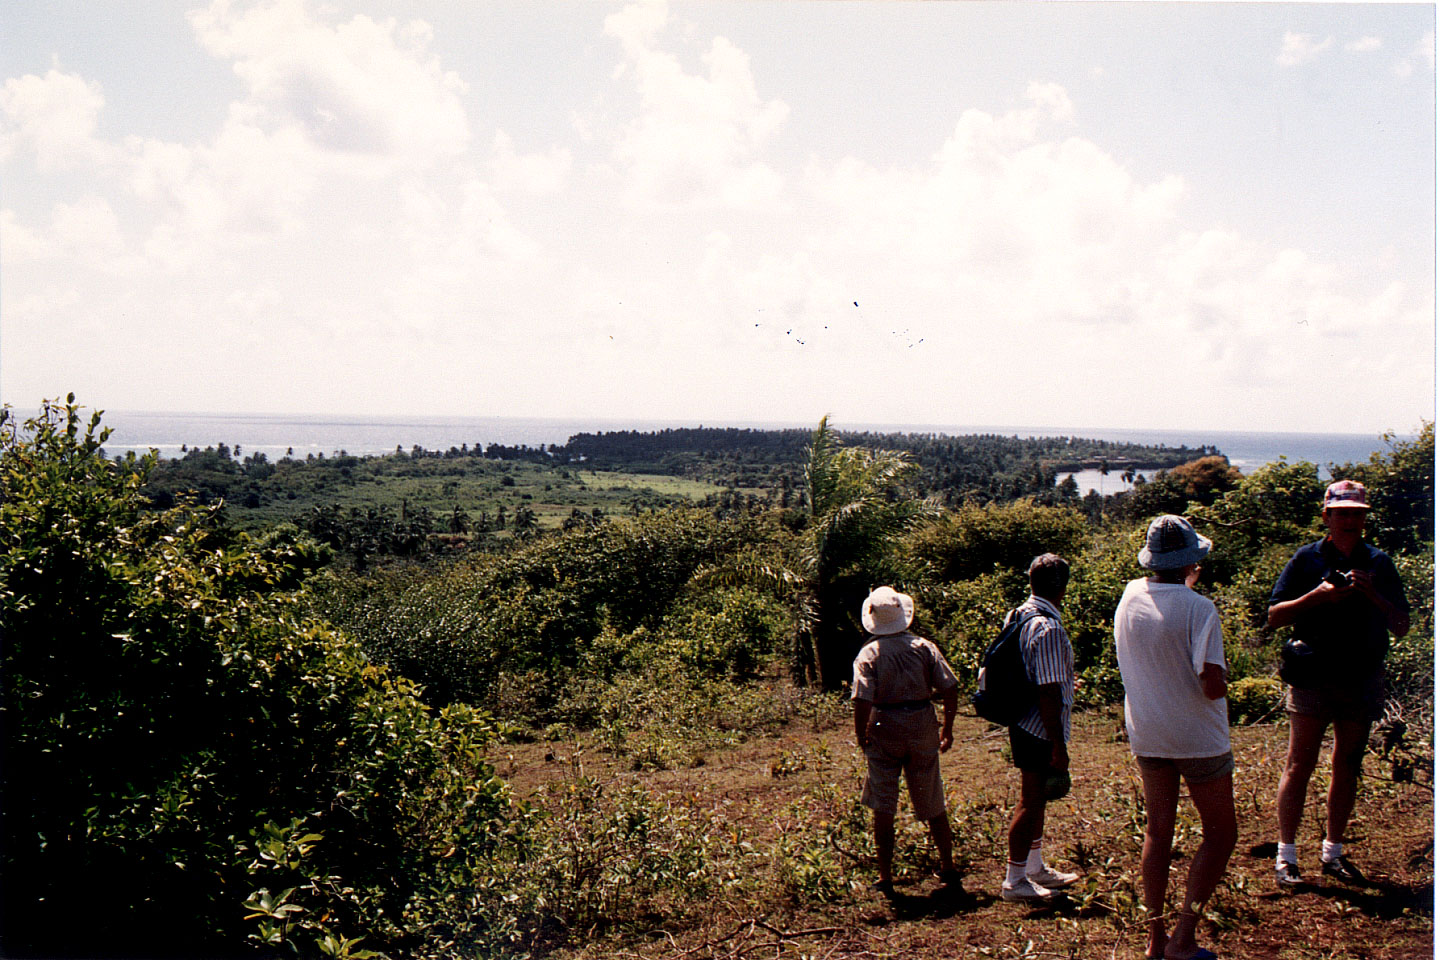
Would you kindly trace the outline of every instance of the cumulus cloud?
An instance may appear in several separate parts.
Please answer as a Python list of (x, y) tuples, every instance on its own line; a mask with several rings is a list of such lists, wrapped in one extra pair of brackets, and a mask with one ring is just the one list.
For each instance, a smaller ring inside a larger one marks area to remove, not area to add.
[(1313, 60), (1333, 45), (1333, 37), (1318, 39), (1313, 35), (1288, 32), (1283, 37), (1281, 50), (1275, 61), (1279, 66), (1286, 67), (1298, 66)]
[(295, 128), (319, 148), (423, 166), (464, 153), (471, 136), (461, 98), (467, 87), (455, 73), (442, 70), (437, 59), (427, 53), (431, 28), (419, 21), (401, 27), (393, 20), (376, 21), (360, 14), (334, 27), (311, 19), (302, 0), (276, 0), (238, 11), (226, 0), (215, 0), (210, 7), (189, 15), (198, 39), (207, 51), (233, 62), (233, 70), (249, 87), (243, 114), (262, 129)]
[(1357, 53), (1368, 53), (1377, 51), (1381, 49), (1383, 45), (1381, 38), (1374, 36), (1365, 36), (1346, 43), (1345, 48), (1347, 51)]
[(522, 155), (516, 152), (512, 138), (503, 131), (497, 131), (494, 136), (490, 163), (494, 182), (498, 189), (514, 189), (533, 194), (554, 194), (560, 192), (566, 185), (573, 163), (570, 151), (562, 147), (553, 147), (542, 153)]
[(639, 102), (638, 114), (625, 125), (612, 153), (625, 173), (628, 197), (642, 203), (750, 208), (772, 202), (782, 187), (780, 174), (759, 159), (760, 152), (788, 116), (788, 108), (781, 100), (762, 101), (757, 92), (747, 55), (724, 37), (715, 37), (700, 55), (703, 73), (688, 73), (675, 55), (655, 45), (665, 26), (665, 8), (659, 4), (635, 4), (606, 20), (606, 32), (620, 40), (624, 57), (616, 76), (632, 79)]
[[(1142, 172), (1081, 126), (1086, 101), (1048, 78), (1015, 83), (1012, 109), (981, 109), (961, 101), (904, 161), (790, 149), (791, 106), (762, 87), (747, 52), (728, 39), (674, 21), (664, 4), (632, 4), (604, 18), (615, 71), (603, 64), (581, 116), (583, 135), (543, 140), (529, 127), (478, 129), (465, 109), (476, 97), (436, 54), (427, 25), (338, 15), (288, 0), (242, 6), (217, 1), (193, 16), (196, 39), (243, 81), (233, 103), (217, 102), (207, 137), (190, 143), (154, 136), (99, 140), (105, 101), (97, 84), (60, 71), (8, 81), (0, 95), (0, 158), (87, 180), (50, 206), (0, 211), (0, 245), (14, 270), (5, 289), (10, 356), (38, 357), (55, 317), (104, 327), (130, 344), (126, 363), (168, 370), (178, 406), (196, 406), (211, 382), (189, 371), (220, 371), (252, 392), (230, 405), (367, 411), (381, 405), (564, 415), (583, 407), (610, 415), (807, 416), (842, 384), (845, 403), (871, 420), (967, 423), (1013, 389), (1013, 371), (1043, 362), (1055, 375), (1004, 415), (1013, 422), (1051, 422), (1060, 409), (1073, 421), (1118, 422), (1134, 405), (1124, 386), (1151, 367), (1213, 387), (1237, 423), (1282, 385), (1313, 382), (1320, 368), (1372, 382), (1362, 342), (1430, 342), (1426, 294), (1188, 218), (1191, 184), (1180, 173)], [(1422, 351), (1408, 351), (1385, 368), (1397, 383), (1429, 382)], [(1287, 36), (1286, 51), (1299, 64), (1332, 41)]]
[(0, 159), (7, 159), (23, 149), (32, 151), (42, 171), (88, 166), (106, 160), (109, 150), (95, 135), (98, 116), (104, 104), (104, 98), (98, 84), (87, 82), (81, 77), (51, 69), (43, 76), (29, 75), (7, 79), (0, 95)]

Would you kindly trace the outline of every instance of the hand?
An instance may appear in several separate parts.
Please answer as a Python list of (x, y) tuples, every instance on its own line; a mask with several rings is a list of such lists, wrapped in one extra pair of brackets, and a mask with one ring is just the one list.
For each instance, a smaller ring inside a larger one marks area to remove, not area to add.
[(1352, 570), (1349, 577), (1352, 588), (1359, 591), (1374, 602), (1378, 598), (1378, 592), (1375, 588), (1371, 572), (1367, 570)]
[(1051, 753), (1050, 766), (1054, 769), (1064, 771), (1068, 771), (1070, 760), (1067, 745), (1062, 741), (1056, 740), (1053, 745)]
[(1343, 586), (1338, 586), (1327, 580), (1323, 580), (1311, 592), (1311, 596), (1319, 603), (1325, 604), (1337, 602), (1350, 594), (1356, 587), (1352, 581)]
[(943, 728), (940, 734), (939, 743), (939, 750), (943, 753), (948, 751), (951, 747), (953, 743), (953, 734), (951, 728)]

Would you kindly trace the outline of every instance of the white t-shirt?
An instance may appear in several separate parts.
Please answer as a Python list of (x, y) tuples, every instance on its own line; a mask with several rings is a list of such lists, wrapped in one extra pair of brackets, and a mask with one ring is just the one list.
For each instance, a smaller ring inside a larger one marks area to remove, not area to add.
[(1213, 602), (1182, 584), (1168, 584), (1139, 579), (1128, 582), (1115, 613), (1114, 629), (1117, 657), (1125, 689), (1125, 722), (1133, 755), (1177, 759), (1219, 756), (1230, 750), (1226, 698), (1211, 700), (1202, 691), (1199, 676), (1205, 664), (1226, 665), (1219, 617)]

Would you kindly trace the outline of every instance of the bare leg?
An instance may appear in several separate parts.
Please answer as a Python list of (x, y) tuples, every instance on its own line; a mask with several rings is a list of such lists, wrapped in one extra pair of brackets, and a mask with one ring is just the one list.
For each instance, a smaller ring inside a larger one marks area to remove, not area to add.
[(1279, 840), (1283, 843), (1295, 843), (1302, 817), (1307, 787), (1316, 764), (1327, 723), (1323, 719), (1308, 715), (1291, 713), (1290, 719), (1289, 745), (1277, 797), (1277, 812), (1279, 824)]
[(1147, 957), (1161, 957), (1167, 946), (1165, 923), (1165, 898), (1172, 848), (1180, 779), (1178, 769), (1151, 770), (1141, 767), (1146, 813), (1145, 836), (1142, 851), (1142, 879), (1144, 904), (1148, 914)]
[(1165, 952), (1166, 957), (1177, 958), (1193, 957), (1197, 949), (1195, 930), (1201, 911), (1223, 876), (1237, 838), (1237, 829), (1233, 798), (1233, 777), (1229, 773), (1222, 778), (1196, 785), (1189, 785), (1189, 793), (1200, 817), (1202, 829), (1202, 841), (1192, 861), (1187, 880), (1185, 901), (1179, 911), (1177, 921)]
[(942, 813), (928, 820), (927, 825), (938, 852), (942, 871), (949, 872), (954, 870), (952, 851), (953, 845), (953, 835), (947, 813)]
[(1327, 839), (1335, 843), (1343, 842), (1343, 837), (1356, 801), (1357, 790), (1370, 729), (1369, 722), (1346, 721), (1336, 720), (1335, 725), (1335, 738), (1332, 753), (1332, 777), (1327, 799)]
[(893, 878), (892, 874), (895, 843), (895, 815), (876, 811), (873, 815), (873, 830), (876, 847), (879, 877), (881, 882), (891, 882)]
[(1008, 833), (1008, 851), (1010, 862), (1026, 862), (1032, 841), (1043, 835), (1046, 803), (1044, 791), (1044, 772), (1021, 770), (1021, 798), (1013, 814)]

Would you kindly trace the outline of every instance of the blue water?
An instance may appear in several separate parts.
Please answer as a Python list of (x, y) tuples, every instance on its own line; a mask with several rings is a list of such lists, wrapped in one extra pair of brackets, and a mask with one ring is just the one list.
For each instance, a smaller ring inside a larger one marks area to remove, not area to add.
[[(239, 445), (242, 456), (263, 451), (272, 461), (289, 454), (301, 459), (310, 454), (376, 455), (419, 446), (432, 451), (462, 446), (564, 444), (574, 433), (632, 429), (641, 431), (696, 426), (772, 429), (790, 427), (813, 428), (814, 422), (699, 422), (692, 420), (613, 420), (598, 418), (448, 417), (365, 417), (105, 411), (104, 424), (114, 429), (105, 450), (112, 455), (156, 449), (162, 457), (182, 456), (182, 446)], [(1226, 431), (1173, 429), (1159, 430), (977, 425), (832, 423), (838, 430), (963, 434), (988, 433), (1021, 436), (1066, 436), (1171, 446), (1215, 445), (1244, 473), (1284, 456), (1293, 461), (1305, 460), (1320, 465), (1367, 459), (1372, 452), (1386, 448), (1377, 435)], [(1083, 492), (1093, 487), (1110, 494), (1124, 486), (1118, 472), (1102, 477), (1095, 470), (1075, 474)]]

